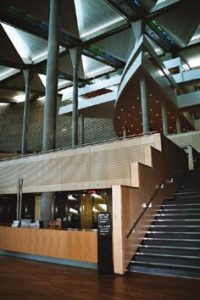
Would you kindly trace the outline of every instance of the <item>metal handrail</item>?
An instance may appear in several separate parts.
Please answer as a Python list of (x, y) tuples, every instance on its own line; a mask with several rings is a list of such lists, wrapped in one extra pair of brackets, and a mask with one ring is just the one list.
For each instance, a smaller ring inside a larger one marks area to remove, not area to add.
[(164, 183), (165, 183), (166, 179), (165, 177), (165, 181), (164, 179), (160, 184), (158, 188), (154, 193), (150, 199), (147, 205), (144, 209), (140, 215), (134, 223), (130, 230), (129, 231), (126, 237), (126, 238), (130, 238), (129, 237), (132, 233), (135, 228), (146, 211), (149, 207), (152, 201), (160, 190)]

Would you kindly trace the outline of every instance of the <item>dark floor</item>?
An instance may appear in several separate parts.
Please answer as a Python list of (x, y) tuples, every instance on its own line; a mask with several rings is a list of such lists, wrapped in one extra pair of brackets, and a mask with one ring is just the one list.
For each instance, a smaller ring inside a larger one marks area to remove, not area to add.
[(14, 258), (0, 256), (0, 300), (41, 300), (60, 300), (64, 299), (77, 300), (85, 299), (89, 300), (104, 299), (127, 300), (131, 299), (144, 300), (189, 300), (200, 299), (200, 280), (178, 279), (138, 274), (128, 274), (125, 276), (98, 276), (96, 271), (69, 267), (18, 259)]

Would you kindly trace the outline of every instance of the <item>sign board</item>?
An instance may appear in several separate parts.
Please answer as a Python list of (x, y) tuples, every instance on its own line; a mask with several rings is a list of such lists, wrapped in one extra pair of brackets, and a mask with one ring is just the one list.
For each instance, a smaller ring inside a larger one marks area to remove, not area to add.
[(98, 270), (99, 274), (112, 274), (113, 272), (113, 263), (112, 256), (113, 258), (112, 251), (112, 229), (111, 214), (109, 213), (99, 213), (98, 216)]

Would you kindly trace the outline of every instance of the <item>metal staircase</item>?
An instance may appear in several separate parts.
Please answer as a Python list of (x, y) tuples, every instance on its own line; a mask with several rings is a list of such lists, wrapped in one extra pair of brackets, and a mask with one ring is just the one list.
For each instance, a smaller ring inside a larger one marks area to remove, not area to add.
[(166, 200), (157, 212), (154, 220), (132, 260), (129, 266), (129, 270), (133, 272), (138, 272), (171, 276), (182, 277), (200, 278), (200, 173), (199, 169), (194, 171), (189, 171), (185, 177), (178, 192), (174, 194), (174, 199)]

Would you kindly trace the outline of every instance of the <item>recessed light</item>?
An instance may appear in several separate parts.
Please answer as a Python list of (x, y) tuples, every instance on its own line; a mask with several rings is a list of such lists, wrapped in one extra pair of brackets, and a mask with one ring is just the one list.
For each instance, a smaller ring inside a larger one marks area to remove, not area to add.
[(124, 110), (122, 107), (121, 111), (123, 112)]

